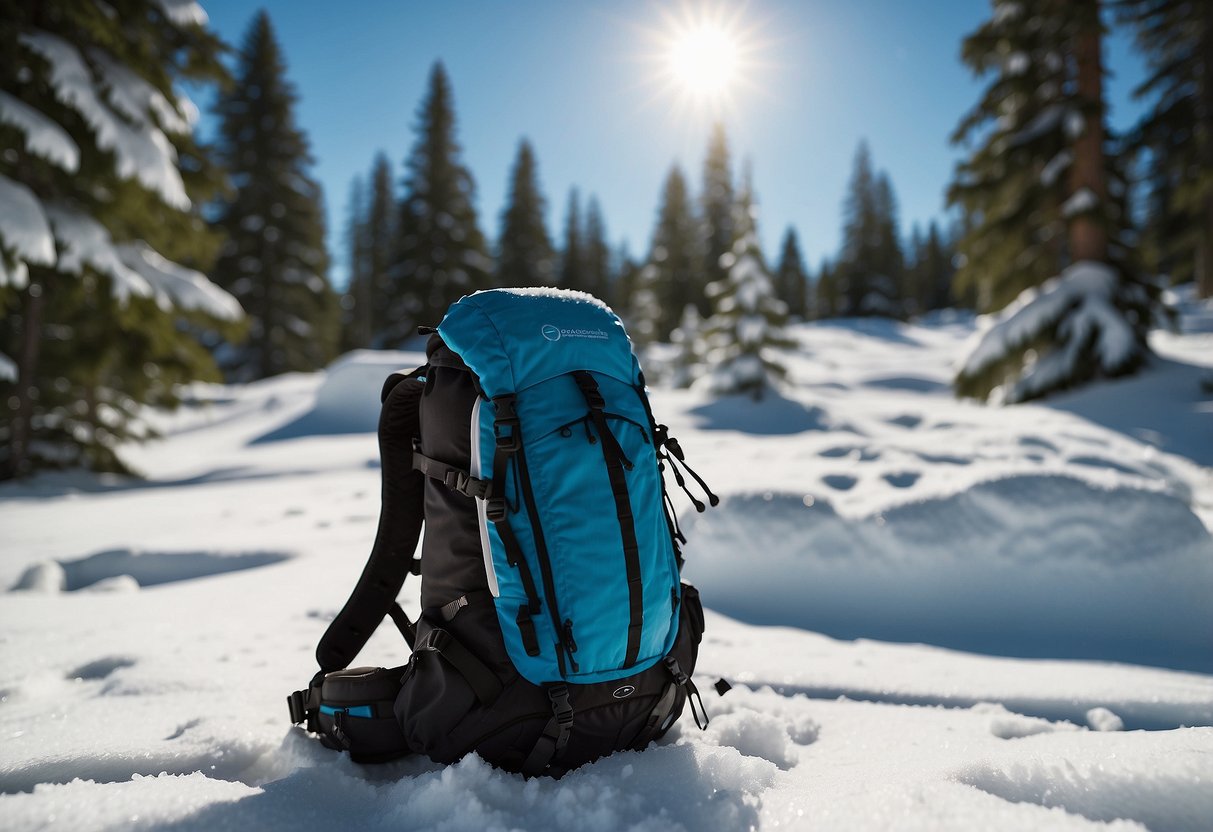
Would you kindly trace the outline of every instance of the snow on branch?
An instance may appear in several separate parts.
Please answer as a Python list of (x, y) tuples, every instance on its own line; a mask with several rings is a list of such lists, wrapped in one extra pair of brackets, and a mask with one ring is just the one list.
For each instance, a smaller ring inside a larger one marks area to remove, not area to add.
[(1138, 357), (1139, 349), (1134, 330), (1115, 305), (1119, 284), (1117, 274), (1105, 264), (1080, 260), (1036, 289), (1027, 289), (1006, 310), (992, 327), (984, 332), (963, 366), (962, 376), (976, 376), (1014, 352), (1024, 349), (1051, 330), (1055, 330), (1055, 343), (1041, 355), (1032, 357), (1010, 389), (1001, 391), (1007, 401), (1020, 401), (1037, 396), (1061, 385), (1075, 374), (1075, 369), (1083, 360), (1094, 360), (1101, 375), (1111, 376), (1121, 372)]
[[(144, 186), (156, 193), (170, 206), (184, 210), (191, 206), (178, 168), (176, 151), (162, 130), (147, 122), (135, 128), (102, 101), (87, 64), (76, 48), (60, 38), (45, 32), (37, 31), (22, 34), (19, 39), (26, 47), (46, 60), (50, 68), (50, 81), (58, 100), (79, 112), (96, 133), (97, 144), (102, 150), (113, 150), (117, 163), (117, 174), (124, 179), (136, 179)], [(138, 98), (138, 93), (127, 90), (119, 96), (124, 103)]]
[(2, 353), (0, 353), (0, 381), (10, 381), (14, 382), (18, 379), (18, 374), (16, 365), (12, 360)]
[(113, 294), (121, 302), (125, 302), (130, 295), (149, 296), (153, 294), (152, 287), (142, 276), (124, 264), (113, 245), (109, 232), (105, 227), (88, 215), (66, 207), (47, 205), (45, 209), (60, 246), (60, 253), (57, 265), (58, 270), (79, 275), (86, 265), (112, 278)]
[(219, 320), (236, 321), (244, 317), (244, 311), (236, 299), (197, 271), (168, 260), (142, 241), (115, 246), (118, 256), (125, 265), (143, 277), (159, 294), (163, 294), (178, 309), (201, 312)]
[(13, 285), (19, 288), (26, 284), (26, 262), (44, 265), (52, 264), (55, 260), (54, 238), (41, 202), (27, 187), (0, 175), (0, 214), (5, 220), (0, 226), (0, 246), (10, 255), (16, 259), (16, 265), (11, 271), (7, 267), (0, 269), (0, 286)]
[(209, 17), (201, 5), (193, 0), (157, 0), (157, 4), (165, 15), (177, 27), (197, 26), (204, 26), (208, 23)]
[(76, 173), (79, 162), (79, 148), (63, 128), (37, 110), (6, 92), (0, 91), (0, 122), (13, 126), (24, 133), (26, 152), (41, 157), (69, 173)]
[(114, 109), (145, 128), (155, 128), (157, 124), (149, 120), (149, 112), (155, 114), (159, 126), (170, 133), (178, 135), (188, 133), (191, 125), (174, 107), (160, 90), (125, 65), (117, 61), (100, 49), (91, 49), (88, 54), (102, 81), (109, 101)]

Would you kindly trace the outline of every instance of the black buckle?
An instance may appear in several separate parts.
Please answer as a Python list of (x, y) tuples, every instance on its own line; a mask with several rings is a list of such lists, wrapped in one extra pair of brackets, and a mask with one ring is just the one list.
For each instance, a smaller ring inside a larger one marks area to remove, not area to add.
[(552, 685), (547, 691), (552, 705), (553, 713), (558, 725), (566, 729), (571, 727), (574, 721), (574, 712), (569, 699), (569, 692), (567, 686), (563, 684)]
[(602, 395), (597, 383), (588, 372), (579, 372), (574, 374), (574, 378), (584, 397), (589, 407), (594, 410), (601, 410), (605, 408), (605, 400)]
[(293, 691), (287, 698), (291, 723), (296, 725), (304, 722), (307, 717), (306, 705), (309, 691)]
[(664, 660), (664, 664), (673, 677), (675, 685), (682, 686), (686, 684), (690, 678), (681, 668), (676, 659), (672, 656), (667, 656)]
[(487, 518), (495, 523), (501, 522), (505, 519), (507, 506), (505, 498), (501, 497), (494, 497), (486, 501), (486, 514)]
[(514, 453), (519, 449), (518, 433), (515, 419), (515, 426), (511, 431), (509, 435), (502, 436), (499, 429), (499, 426), (495, 425), (495, 431), (497, 446), (498, 450), (508, 453)]

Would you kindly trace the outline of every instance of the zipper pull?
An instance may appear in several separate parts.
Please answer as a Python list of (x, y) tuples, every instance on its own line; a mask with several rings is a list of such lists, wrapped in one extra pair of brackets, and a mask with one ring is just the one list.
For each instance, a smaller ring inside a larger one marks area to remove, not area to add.
[(564, 623), (562, 638), (564, 648), (567, 654), (572, 672), (575, 673), (579, 672), (579, 666), (573, 656), (578, 648), (573, 635), (573, 627), (571, 619), (567, 619)]

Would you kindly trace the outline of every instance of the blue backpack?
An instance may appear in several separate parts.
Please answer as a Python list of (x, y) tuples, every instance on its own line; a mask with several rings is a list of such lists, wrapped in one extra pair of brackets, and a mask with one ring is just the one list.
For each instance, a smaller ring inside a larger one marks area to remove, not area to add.
[[(465, 297), (453, 305), (427, 344), (427, 364), (410, 373), (396, 373), (385, 384), (379, 430), (383, 486), (380, 524), (370, 559), (350, 599), (316, 649), (320, 669), (309, 687), (290, 696), (291, 718), (319, 734), (322, 742), (368, 762), (413, 752), (447, 763), (473, 752), (507, 770), (555, 776), (618, 749), (642, 749), (669, 729), (690, 699), (697, 724), (707, 726), (701, 700), (691, 678), (704, 626), (697, 590), (680, 581), (682, 536), (663, 479), (668, 470), (701, 512), (705, 505), (688, 491), (684, 473), (698, 483), (714, 506), (718, 499), (686, 465), (678, 442), (653, 417), (639, 365), (622, 324), (610, 309), (588, 294), (551, 289), (496, 289)], [(413, 650), (408, 663), (398, 668), (346, 668), (386, 614), (391, 616)], [(421, 575), (422, 616), (413, 623), (395, 600), (409, 573)], [(413, 557), (424, 524), (420, 558)]]

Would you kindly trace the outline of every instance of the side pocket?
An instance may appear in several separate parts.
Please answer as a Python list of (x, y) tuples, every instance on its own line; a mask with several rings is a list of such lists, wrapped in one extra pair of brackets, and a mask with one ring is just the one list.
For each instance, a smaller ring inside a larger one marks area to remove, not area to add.
[(329, 748), (348, 751), (355, 762), (364, 763), (383, 762), (408, 754), (409, 748), (394, 716), (394, 702), (400, 689), (405, 669), (400, 667), (390, 669), (362, 667), (332, 672), (325, 677), (320, 690), (320, 711), (317, 717), (321, 742)]
[(502, 685), (497, 676), (446, 629), (434, 627), (424, 617), (419, 624), (417, 644), (401, 689), (395, 703), (395, 714), (410, 748), (440, 762), (454, 761), (466, 750), (456, 739), (461, 733), (457, 729), (477, 707), (491, 705), (501, 693)]

